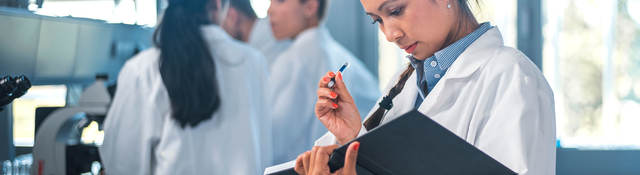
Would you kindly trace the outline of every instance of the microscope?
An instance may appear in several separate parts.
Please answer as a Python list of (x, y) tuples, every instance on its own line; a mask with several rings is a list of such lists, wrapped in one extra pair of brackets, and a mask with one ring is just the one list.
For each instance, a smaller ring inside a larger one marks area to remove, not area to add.
[(31, 84), (29, 80), (26, 76), (22, 75), (21, 76), (15, 77), (5, 76), (0, 79), (0, 111), (3, 111), (4, 106), (12, 102), (13, 100), (22, 96), (26, 93), (29, 88), (31, 88)]
[(95, 138), (100, 141), (83, 141), (82, 136), (85, 128), (95, 121), (102, 131), (103, 123), (111, 101), (111, 97), (105, 84), (108, 78), (104, 75), (98, 75), (95, 82), (84, 90), (79, 99), (78, 104), (58, 109), (52, 112), (44, 118), (35, 135), (35, 144), (33, 148), (33, 164), (31, 170), (31, 174), (67, 174), (71, 175), (84, 174), (87, 172), (99, 171), (101, 166), (101, 161), (98, 149), (102, 142), (100, 138)]

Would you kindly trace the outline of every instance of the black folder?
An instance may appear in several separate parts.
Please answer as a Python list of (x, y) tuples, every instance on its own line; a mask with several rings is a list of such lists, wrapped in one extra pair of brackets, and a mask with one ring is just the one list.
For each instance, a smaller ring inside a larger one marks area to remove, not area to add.
[[(511, 175), (516, 173), (431, 119), (415, 110), (393, 120), (370, 131), (354, 140), (360, 142), (356, 171), (360, 175), (374, 174), (379, 175), (400, 175), (431, 174), (463, 175), (474, 174), (500, 175), (507, 174)], [(344, 163), (344, 157), (349, 144), (345, 144), (334, 151), (330, 158), (329, 165), (332, 171), (341, 168)], [(297, 174), (292, 168), (270, 174), (279, 175)]]

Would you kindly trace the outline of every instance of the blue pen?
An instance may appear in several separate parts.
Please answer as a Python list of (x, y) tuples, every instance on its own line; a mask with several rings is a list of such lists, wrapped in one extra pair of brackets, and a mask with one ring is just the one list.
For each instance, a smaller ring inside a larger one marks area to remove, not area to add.
[[(349, 65), (349, 62), (345, 62), (338, 70), (337, 72), (336, 70), (336, 75), (338, 71), (339, 72), (342, 73), (345, 69), (349, 67), (350, 63)], [(330, 88), (334, 88), (333, 87), (335, 84), (335, 78), (334, 76), (328, 84), (328, 87)]]

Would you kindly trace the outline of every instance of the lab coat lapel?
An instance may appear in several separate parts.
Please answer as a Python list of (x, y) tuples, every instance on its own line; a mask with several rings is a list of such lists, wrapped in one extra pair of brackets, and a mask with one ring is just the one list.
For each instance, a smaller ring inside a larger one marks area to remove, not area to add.
[(446, 110), (453, 102), (447, 97), (453, 97), (459, 91), (461, 87), (468, 83), (469, 79), (466, 79), (471, 76), (492, 58), (497, 50), (496, 47), (503, 47), (503, 41), (499, 29), (495, 27), (489, 30), (468, 47), (456, 60), (437, 84), (428, 95), (418, 109), (419, 111), (428, 116), (433, 117), (442, 110)]

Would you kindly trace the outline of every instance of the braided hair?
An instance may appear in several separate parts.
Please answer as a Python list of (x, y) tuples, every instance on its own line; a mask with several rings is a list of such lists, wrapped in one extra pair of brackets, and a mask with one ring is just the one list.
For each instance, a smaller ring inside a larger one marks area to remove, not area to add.
[(384, 96), (380, 103), (378, 108), (363, 124), (367, 130), (371, 130), (379, 125), (386, 111), (391, 109), (393, 107), (392, 100), (394, 98), (402, 91), (406, 82), (415, 69), (410, 65), (408, 65), (404, 72), (400, 76), (399, 81), (391, 88), (386, 96)]

